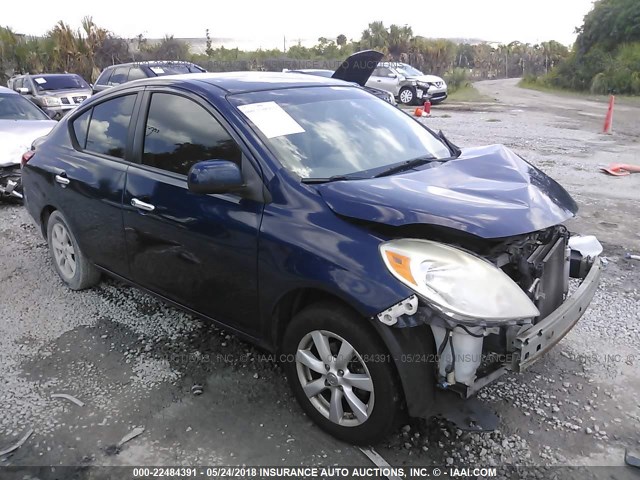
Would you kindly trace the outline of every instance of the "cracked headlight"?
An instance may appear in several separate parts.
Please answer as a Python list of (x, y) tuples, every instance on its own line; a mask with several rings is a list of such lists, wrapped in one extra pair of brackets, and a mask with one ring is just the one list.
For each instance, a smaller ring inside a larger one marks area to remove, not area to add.
[(428, 303), (446, 315), (462, 323), (477, 325), (481, 323), (488, 324), (502, 323), (533, 318), (539, 316), (539, 311), (518, 285), (501, 270), (490, 263), (474, 255), (454, 247), (431, 241), (415, 239), (401, 239), (383, 243), (380, 247), (382, 258), (390, 272), (399, 280), (408, 286), (418, 294)]

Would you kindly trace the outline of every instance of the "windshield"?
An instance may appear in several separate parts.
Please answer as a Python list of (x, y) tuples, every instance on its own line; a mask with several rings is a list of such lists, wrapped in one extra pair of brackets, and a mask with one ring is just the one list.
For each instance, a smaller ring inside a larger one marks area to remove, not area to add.
[(284, 167), (303, 178), (326, 178), (363, 172), (362, 177), (371, 177), (379, 170), (394, 164), (420, 158), (442, 159), (452, 157), (449, 149), (429, 131), (404, 112), (356, 87), (307, 87), (234, 95), (229, 98), (266, 138), (269, 145)]
[(0, 94), (0, 119), (5, 120), (50, 120), (44, 113), (28, 100), (16, 94)]
[(70, 89), (89, 89), (91, 88), (84, 79), (78, 75), (72, 74), (67, 74), (63, 75), (41, 75), (33, 77), (34, 84), (39, 91), (50, 91)]
[(161, 64), (163, 65), (149, 66), (150, 70), (157, 76), (172, 75), (180, 74), (197, 73), (201, 73), (205, 71), (205, 70), (193, 64)]
[(396, 68), (399, 72), (405, 76), (421, 76), (425, 75), (422, 72), (411, 66), (406, 64), (398, 64), (397, 63)]

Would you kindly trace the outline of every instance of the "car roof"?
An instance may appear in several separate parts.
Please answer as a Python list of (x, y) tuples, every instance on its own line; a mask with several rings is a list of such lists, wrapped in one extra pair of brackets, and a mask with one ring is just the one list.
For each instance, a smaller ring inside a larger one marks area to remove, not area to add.
[(35, 77), (55, 77), (74, 76), (79, 76), (78, 74), (72, 73), (52, 73), (54, 74), (48, 73), (45, 73), (41, 74), (28, 74), (28, 76)]
[(145, 66), (168, 65), (197, 65), (189, 61), (157, 60), (152, 60), (150, 61), (143, 61), (133, 62), (111, 65), (105, 67), (105, 70), (111, 68), (127, 66)]
[(138, 80), (121, 85), (132, 86), (136, 84), (147, 84), (156, 83), (165, 85), (175, 83), (185, 84), (192, 83), (204, 84), (214, 86), (230, 94), (289, 88), (321, 86), (345, 86), (350, 85), (343, 81), (324, 77), (298, 73), (264, 72), (227, 72), (223, 73), (199, 73), (175, 75)]
[(18, 93), (13, 90), (6, 87), (0, 86), (0, 94), (12, 94), (19, 95)]
[(324, 69), (296, 69), (294, 70), (288, 70), (288, 73), (300, 73), (315, 74), (319, 74), (326, 73), (332, 75), (334, 72), (334, 70)]

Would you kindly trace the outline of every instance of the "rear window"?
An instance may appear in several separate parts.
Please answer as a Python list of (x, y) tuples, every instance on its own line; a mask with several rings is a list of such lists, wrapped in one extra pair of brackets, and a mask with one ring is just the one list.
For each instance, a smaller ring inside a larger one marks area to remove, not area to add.
[(33, 76), (32, 78), (37, 90), (42, 91), (50, 91), (70, 89), (91, 89), (88, 83), (78, 75), (72, 74), (67, 75), (43, 75)]
[(125, 67), (119, 67), (115, 68), (109, 80), (108, 85), (119, 85), (127, 82), (128, 78), (129, 66)]
[(194, 64), (161, 64), (159, 65), (154, 65), (148, 67), (155, 76), (160, 76), (182, 74), (197, 73), (201, 73), (206, 71)]

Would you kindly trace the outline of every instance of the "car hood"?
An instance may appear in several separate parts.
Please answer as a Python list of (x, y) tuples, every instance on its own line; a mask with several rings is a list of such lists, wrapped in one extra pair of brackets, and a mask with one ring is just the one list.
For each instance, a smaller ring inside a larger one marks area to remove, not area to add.
[(354, 83), (364, 86), (371, 75), (384, 55), (382, 53), (372, 50), (365, 50), (353, 54), (346, 59), (336, 70), (332, 76), (332, 78)]
[(86, 96), (88, 97), (92, 95), (92, 90), (88, 89), (61, 89), (63, 90), (40, 91), (36, 94), (39, 96), (52, 96), (56, 97), (77, 96)]
[(420, 76), (409, 76), (404, 78), (408, 78), (407, 79), (419, 82), (432, 83), (442, 82), (444, 84), (444, 80), (440, 77), (433, 75), (422, 75)]
[(26, 151), (30, 149), (32, 143), (35, 139), (47, 134), (58, 122), (46, 120), (0, 120), (0, 167), (10, 166), (19, 163), (22, 155)]
[(374, 179), (341, 181), (317, 185), (323, 199), (334, 212), (342, 216), (395, 226), (414, 224), (427, 224), (448, 227), (484, 238), (499, 238), (528, 233), (558, 224), (574, 216), (578, 207), (565, 189), (545, 174), (502, 145), (494, 145), (484, 147), (464, 149), (460, 157), (431, 167)]

